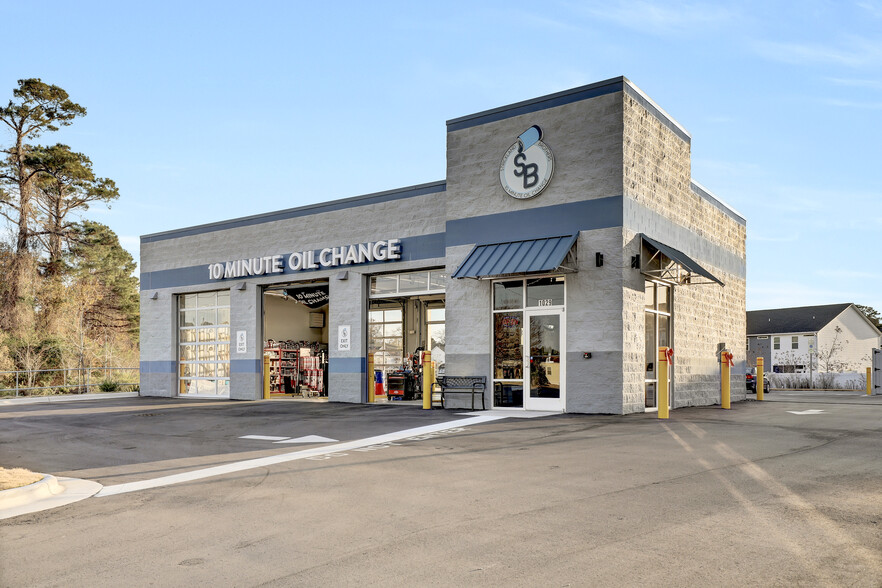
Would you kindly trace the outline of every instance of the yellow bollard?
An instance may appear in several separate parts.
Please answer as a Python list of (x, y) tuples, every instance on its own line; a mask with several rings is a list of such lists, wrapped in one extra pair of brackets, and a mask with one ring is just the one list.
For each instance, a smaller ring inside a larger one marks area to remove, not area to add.
[(263, 358), (263, 399), (270, 399), (270, 357), (265, 355)]
[(731, 367), (733, 354), (725, 350), (720, 354), (721, 368), (721, 405), (723, 409), (731, 409), (730, 398), (731, 376)]
[(764, 400), (764, 357), (756, 357), (756, 399), (760, 401)]
[(432, 385), (434, 382), (434, 376), (431, 361), (431, 352), (426, 350), (423, 354), (422, 365), (423, 369), (422, 380), (423, 378), (422, 386), (423, 390), (422, 391), (423, 409), (431, 409), (432, 407), (431, 401)]
[(872, 368), (869, 366), (866, 370), (866, 393), (868, 396), (872, 394)]
[(668, 382), (668, 375), (669, 363), (668, 365), (667, 347), (658, 347), (658, 381), (657, 388), (658, 392), (657, 397), (658, 413), (657, 418), (662, 419), (669, 419)]
[(368, 384), (368, 403), (375, 403), (375, 389), (376, 387), (374, 365), (374, 353), (368, 353), (367, 358)]

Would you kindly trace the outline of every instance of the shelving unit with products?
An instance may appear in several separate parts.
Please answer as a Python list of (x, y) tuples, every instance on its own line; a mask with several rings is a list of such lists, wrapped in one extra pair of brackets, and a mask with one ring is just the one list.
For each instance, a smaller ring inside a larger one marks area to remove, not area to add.
[(264, 354), (269, 357), (270, 383), (271, 394), (289, 394), (307, 396), (326, 396), (325, 384), (327, 367), (327, 351), (322, 344), (306, 341), (281, 341), (277, 342), (270, 340), (265, 343)]

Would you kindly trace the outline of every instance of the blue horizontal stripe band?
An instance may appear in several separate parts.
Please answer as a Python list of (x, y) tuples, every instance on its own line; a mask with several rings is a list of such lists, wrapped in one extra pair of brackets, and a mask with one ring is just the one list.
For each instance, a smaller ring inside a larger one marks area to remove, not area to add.
[(140, 361), (140, 374), (172, 374), (176, 373), (176, 369), (177, 362), (173, 361), (157, 360), (152, 361)]
[(522, 210), (449, 221), (446, 225), (446, 239), (447, 247), (470, 244), (490, 244), (511, 242), (513, 235), (522, 240), (546, 238), (550, 236), (572, 235), (584, 230), (591, 230), (623, 226), (623, 196), (613, 196), (603, 198)]
[(230, 359), (230, 370), (231, 374), (253, 374), (262, 372), (262, 359)]
[[(269, 275), (282, 276), (294, 276), (332, 269), (343, 270), (355, 267), (376, 266), (403, 261), (416, 261), (426, 259), (445, 258), (445, 233), (436, 233), (427, 235), (401, 238), (401, 259), (384, 261), (353, 265), (345, 265), (332, 268), (323, 268), (299, 270), (291, 270), (286, 264), (283, 272)], [(248, 277), (232, 278), (224, 280), (208, 280), (208, 264), (201, 265), (142, 273), (140, 277), (141, 281), (141, 290), (178, 287), (206, 284), (210, 284), (215, 287), (221, 284), (229, 284), (233, 282), (248, 279)], [(284, 255), (287, 259), (290, 253)], [(318, 250), (315, 257), (318, 258)]]
[(349, 373), (366, 373), (366, 358), (362, 357), (346, 358), (339, 358), (331, 357), (329, 360), (329, 373)]

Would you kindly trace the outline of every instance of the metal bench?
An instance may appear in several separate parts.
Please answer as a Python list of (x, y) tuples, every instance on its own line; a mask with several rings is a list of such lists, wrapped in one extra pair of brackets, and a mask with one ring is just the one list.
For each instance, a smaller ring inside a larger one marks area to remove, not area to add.
[(481, 400), (481, 410), (485, 410), (484, 397), (484, 393), (486, 386), (486, 376), (439, 376), (436, 381), (441, 388), (441, 406), (445, 409), (445, 396), (448, 394), (471, 394), (472, 398), (472, 410), (475, 410), (475, 396), (478, 395)]

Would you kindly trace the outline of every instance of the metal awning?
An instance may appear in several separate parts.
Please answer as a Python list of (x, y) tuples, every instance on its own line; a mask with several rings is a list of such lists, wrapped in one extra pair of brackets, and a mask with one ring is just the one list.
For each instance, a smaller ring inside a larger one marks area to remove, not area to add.
[(637, 235), (642, 239), (643, 248), (648, 254), (641, 254), (640, 266), (641, 272), (651, 277), (681, 285), (716, 283), (724, 287), (724, 283), (685, 254), (678, 250), (654, 240), (641, 233)]
[(575, 245), (578, 235), (567, 235), (562, 236), (475, 246), (462, 263), (453, 274), (453, 278), (464, 278), (483, 279), (496, 277), (543, 273), (571, 273), (576, 271)]

